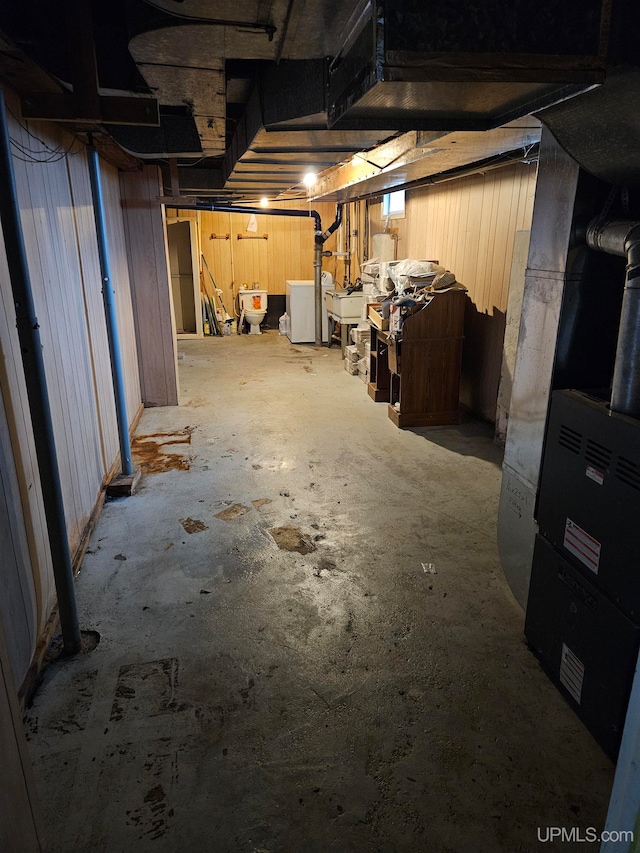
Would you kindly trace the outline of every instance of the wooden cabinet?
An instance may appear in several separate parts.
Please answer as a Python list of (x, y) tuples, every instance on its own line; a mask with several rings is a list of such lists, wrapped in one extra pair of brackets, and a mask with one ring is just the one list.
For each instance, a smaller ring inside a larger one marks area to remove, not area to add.
[(371, 327), (370, 368), (368, 390), (369, 396), (376, 402), (390, 402), (390, 374), (388, 362), (388, 331), (384, 331), (373, 325)]
[(466, 292), (460, 289), (454, 289), (436, 293), (426, 306), (418, 306), (405, 316), (399, 339), (388, 338), (389, 394), (389, 417), (400, 428), (460, 423), (459, 390)]

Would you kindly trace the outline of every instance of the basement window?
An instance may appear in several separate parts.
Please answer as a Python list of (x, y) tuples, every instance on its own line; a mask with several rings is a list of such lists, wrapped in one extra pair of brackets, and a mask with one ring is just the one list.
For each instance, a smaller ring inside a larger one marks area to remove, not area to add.
[(401, 190), (383, 195), (383, 218), (404, 218), (405, 214), (405, 190)]

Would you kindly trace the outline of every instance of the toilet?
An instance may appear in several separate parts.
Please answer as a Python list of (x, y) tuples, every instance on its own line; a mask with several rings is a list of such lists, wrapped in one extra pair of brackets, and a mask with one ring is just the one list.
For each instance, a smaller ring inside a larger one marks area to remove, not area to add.
[(261, 334), (260, 325), (263, 321), (265, 317), (267, 309), (267, 290), (241, 290), (239, 294), (240, 309), (250, 326), (249, 334)]

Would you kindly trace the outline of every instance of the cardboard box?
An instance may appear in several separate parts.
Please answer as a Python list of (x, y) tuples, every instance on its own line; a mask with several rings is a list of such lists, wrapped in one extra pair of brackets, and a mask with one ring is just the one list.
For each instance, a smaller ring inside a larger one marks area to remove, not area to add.
[(381, 330), (388, 330), (389, 326), (389, 320), (383, 318), (381, 312), (381, 303), (369, 303), (367, 307), (367, 318), (372, 324)]

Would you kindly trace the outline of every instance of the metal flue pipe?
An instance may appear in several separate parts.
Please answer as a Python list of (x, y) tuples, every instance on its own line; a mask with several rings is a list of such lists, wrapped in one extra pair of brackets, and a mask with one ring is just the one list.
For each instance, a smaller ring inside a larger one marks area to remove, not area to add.
[(102, 281), (102, 291), (105, 315), (115, 402), (122, 474), (131, 475), (133, 471), (126, 404), (126, 395), (115, 299), (115, 292), (113, 287), (107, 235), (106, 219), (98, 152), (92, 144), (87, 147), (87, 154), (92, 194)]
[(596, 219), (589, 224), (586, 239), (590, 248), (625, 257), (627, 261), (625, 283), (612, 387), (611, 410), (640, 419), (640, 223), (627, 221), (604, 221)]
[(61, 485), (38, 321), (36, 315), (22, 229), (10, 148), (10, 142), (4, 96), (0, 89), (0, 214), (16, 316), (17, 326), (39, 470), (64, 649), (66, 654), (75, 654), (81, 650), (81, 639)]
[(322, 300), (323, 300), (321, 276), (322, 276), (322, 248), (324, 244), (340, 225), (342, 220), (342, 206), (338, 205), (336, 212), (336, 216), (334, 221), (325, 232), (321, 233), (316, 232), (314, 248), (314, 284), (315, 306), (315, 342), (316, 346), (322, 346)]

